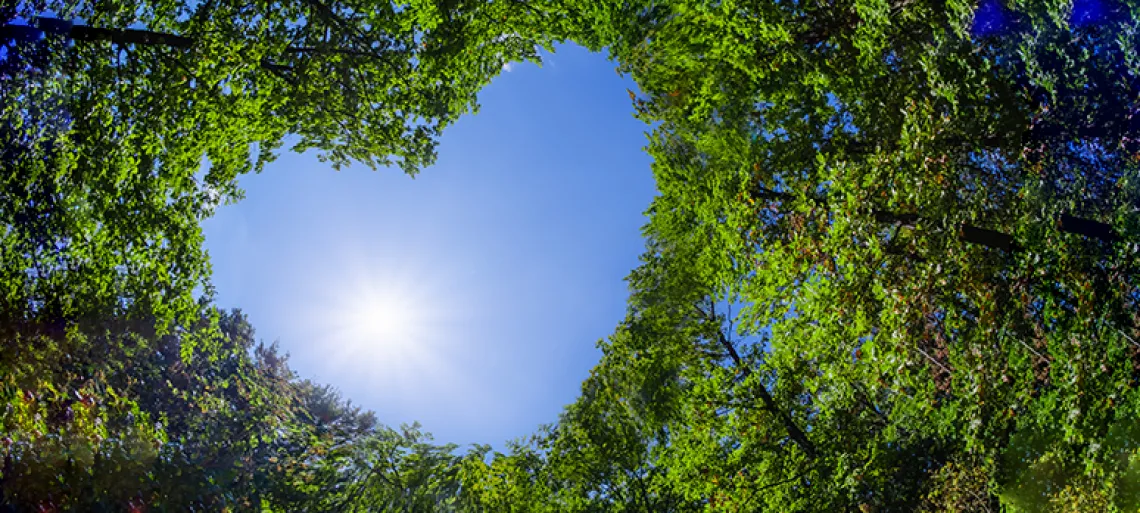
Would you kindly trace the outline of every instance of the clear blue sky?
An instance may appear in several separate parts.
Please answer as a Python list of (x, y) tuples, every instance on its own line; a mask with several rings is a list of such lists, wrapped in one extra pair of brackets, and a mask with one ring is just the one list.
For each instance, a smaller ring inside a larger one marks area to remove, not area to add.
[(563, 406), (577, 398), (580, 384), (600, 355), (594, 343), (607, 336), (622, 318), (627, 290), (623, 277), (635, 266), (643, 245), (639, 231), (654, 190), (647, 156), (643, 153), (645, 125), (634, 119), (626, 89), (635, 87), (603, 57), (576, 47), (561, 47), (543, 66), (515, 65), (481, 93), (482, 112), (462, 119), (441, 138), (439, 163), (412, 179), (393, 169), (375, 173), (359, 167), (337, 173), (311, 155), (285, 154), (262, 174), (243, 178), (246, 200), (224, 208), (204, 226), (221, 307), (242, 307), (264, 341), (279, 340), (299, 375), (336, 386), (355, 403), (375, 411), (382, 422), (392, 425), (417, 420), (441, 442), (495, 444), (532, 433), (539, 424), (555, 421)]

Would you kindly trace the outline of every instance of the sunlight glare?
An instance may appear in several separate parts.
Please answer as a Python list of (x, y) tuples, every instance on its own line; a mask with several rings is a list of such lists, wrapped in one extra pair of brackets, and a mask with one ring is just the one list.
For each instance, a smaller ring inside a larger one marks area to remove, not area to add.
[[(369, 252), (353, 248), (338, 248), (335, 258), (312, 283), (310, 299), (295, 312), (308, 326), (312, 342), (306, 352), (318, 362), (317, 374), (336, 377), (337, 382), (374, 390), (378, 395), (372, 400), (393, 403), (411, 403), (425, 394), (442, 394), (449, 390), (473, 390), (455, 356), (453, 342), (459, 339), (472, 308), (441, 265), (430, 265), (426, 260), (407, 257), (404, 253)], [(407, 254), (425, 253), (404, 247)]]
[(354, 339), (373, 339), (375, 343), (390, 344), (402, 344), (410, 342), (417, 337), (417, 329), (422, 322), (416, 305), (410, 305), (405, 297), (403, 301), (393, 293), (379, 295), (369, 294), (353, 300), (353, 306), (347, 309), (347, 316), (343, 324), (348, 336)]

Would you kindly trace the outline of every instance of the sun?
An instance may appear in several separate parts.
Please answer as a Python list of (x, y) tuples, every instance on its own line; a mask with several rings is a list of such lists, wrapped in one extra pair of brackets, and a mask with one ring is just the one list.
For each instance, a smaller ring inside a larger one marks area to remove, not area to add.
[(413, 262), (373, 262), (354, 254), (344, 265), (330, 266), (316, 284), (317, 292), (310, 296), (309, 306), (296, 314), (305, 318), (313, 334), (314, 354), (323, 369), (348, 377), (365, 375), (379, 386), (393, 385), (397, 382), (413, 382), (438, 367), (439, 356), (447, 351), (448, 330), (456, 310), (445, 294), (440, 293), (441, 283), (435, 276)]
[(399, 253), (383, 259), (363, 252), (340, 250), (314, 277), (303, 301), (292, 313), (305, 334), (304, 357), (310, 372), (346, 387), (355, 387), (373, 391), (378, 398), (391, 403), (412, 404), (423, 394), (460, 390), (469, 391), (478, 386), (467, 379), (461, 363), (453, 358), (456, 343), (476, 309), (454, 285), (456, 281), (444, 265), (433, 265), (427, 258), (411, 258)]
[(354, 298), (346, 298), (345, 302), (349, 305), (346, 309), (346, 314), (341, 323), (347, 337), (357, 341), (389, 344), (401, 344), (414, 341), (422, 332), (423, 314), (420, 310), (421, 306), (412, 304), (413, 297), (399, 297), (394, 293), (369, 291)]
[(332, 303), (327, 320), (335, 344), (348, 361), (363, 359), (389, 361), (396, 359), (406, 362), (410, 358), (421, 356), (429, 344), (428, 339), (433, 326), (432, 311), (421, 290), (417, 290), (412, 281), (406, 280), (379, 279), (374, 276), (367, 278), (361, 277), (343, 284)]

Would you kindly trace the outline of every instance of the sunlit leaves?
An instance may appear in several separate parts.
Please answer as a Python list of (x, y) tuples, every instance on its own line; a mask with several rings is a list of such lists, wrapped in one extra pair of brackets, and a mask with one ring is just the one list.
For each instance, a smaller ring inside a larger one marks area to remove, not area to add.
[[(694, 255), (684, 266), (647, 271), (659, 282), (693, 272), (710, 297), (742, 303), (741, 331), (769, 330), (771, 351), (761, 364), (790, 408), (801, 408), (813, 435), (834, 442), (818, 470), (835, 479), (813, 478), (813, 494), (853, 507), (917, 507), (925, 497), (960, 497), (912, 468), (913, 450), (924, 454), (920, 468), (945, 468), (945, 483), (983, 494), (990, 505), (1013, 467), (977, 464), (1003, 454), (1029, 411), (1051, 412), (1057, 453), (1081, 462), (1087, 476), (1127, 472), (1079, 450), (1110, 422), (1107, 396), (1134, 396), (1137, 276), (1133, 246), (1064, 230), (1066, 215), (1108, 224), (1126, 241), (1135, 241), (1134, 125), (1120, 117), (1135, 101), (1126, 42), (1136, 30), (1130, 19), (1072, 28), (1069, 5), (939, 6), (922, 2), (860, 2), (826, 6), (735, 2), (716, 6), (686, 3), (648, 10), (640, 30), (624, 30), (612, 40), (614, 52), (646, 93), (634, 102), (640, 116), (656, 125), (649, 147), (660, 192), (650, 213), (651, 254), (671, 245)], [(744, 43), (733, 34), (746, 34), (765, 58), (732, 58)], [(716, 451), (708, 444), (679, 450), (694, 457)], [(703, 377), (728, 401), (734, 387)], [(678, 432), (706, 421), (677, 417)], [(708, 435), (746, 443), (747, 435), (727, 432)], [(1099, 481), (1075, 479), (1074, 491)], [(1087, 500), (1113, 500), (1086, 489)], [(862, 479), (849, 480), (853, 460)]]
[[(67, 445), (46, 433), (61, 414), (86, 445), (116, 433), (88, 406), (88, 397), (125, 397), (121, 383), (96, 392), (83, 378), (47, 359), (89, 358), (93, 347), (113, 348), (107, 374), (147, 357), (166, 329), (199, 314), (191, 292), (208, 274), (197, 223), (220, 202), (237, 197), (236, 176), (261, 169), (284, 145), (313, 150), (333, 165), (398, 166), (411, 174), (431, 163), (439, 130), (475, 107), (475, 93), (509, 61), (535, 58), (536, 46), (567, 38), (610, 53), (640, 86), (631, 96), (636, 115), (651, 125), (648, 147), (659, 194), (650, 205), (646, 255), (632, 275), (629, 315), (602, 345), (603, 358), (559, 423), (506, 454), (453, 456), (451, 448), (430, 446), (415, 429), (382, 430), (323, 388), (302, 385), (249, 399), (260, 407), (295, 396), (308, 420), (288, 423), (287, 435), (237, 448), (231, 468), (262, 468), (257, 487), (201, 465), (202, 475), (267, 494), (242, 505), (367, 511), (397, 505), (501, 511), (832, 511), (1009, 509), (1079, 511), (1136, 508), (1137, 450), (1133, 443), (1140, 367), (1140, 175), (1135, 6), (1128, 2), (957, 2), (857, 0), (841, 2), (412, 2), (406, 5), (306, 0), (281, 4), (77, 2), (52, 4), (56, 14), (109, 30), (94, 38), (56, 30), (39, 42), (7, 43), (3, 60), (4, 171), (3, 312), (9, 348), (38, 348), (0, 361), (12, 374), (3, 390), (18, 437), (3, 443), (23, 451), (35, 440), (47, 462)], [(155, 396), (205, 413), (224, 409), (244, 380), (197, 360), (194, 349), (226, 347), (205, 328), (175, 333), (178, 361), (199, 373)], [(143, 407), (154, 397), (137, 390), (115, 407), (131, 416), (117, 450), (143, 462), (161, 459), (172, 410)], [(249, 421), (211, 416), (219, 432)], [(268, 351), (254, 372), (280, 367)]]

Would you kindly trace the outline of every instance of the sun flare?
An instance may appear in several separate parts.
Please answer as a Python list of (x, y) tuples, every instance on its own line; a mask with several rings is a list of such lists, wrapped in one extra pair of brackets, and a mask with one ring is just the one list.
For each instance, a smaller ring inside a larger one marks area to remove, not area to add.
[(414, 387), (429, 379), (444, 383), (447, 366), (443, 364), (461, 311), (455, 299), (457, 295), (442, 293), (446, 288), (439, 272), (430, 272), (417, 261), (373, 259), (352, 251), (344, 251), (337, 265), (330, 265), (317, 283), (308, 308), (297, 312), (313, 330), (319, 349), (313, 349), (323, 371), (367, 380), (373, 387), (386, 389), (403, 386)]
[(401, 298), (392, 293), (382, 294), (368, 294), (363, 297), (346, 300), (353, 305), (347, 309), (343, 325), (348, 337), (362, 341), (370, 339), (376, 343), (391, 344), (401, 344), (410, 342), (418, 336), (417, 331), (422, 331), (422, 315), (418, 310), (417, 305), (410, 304), (411, 298)]

